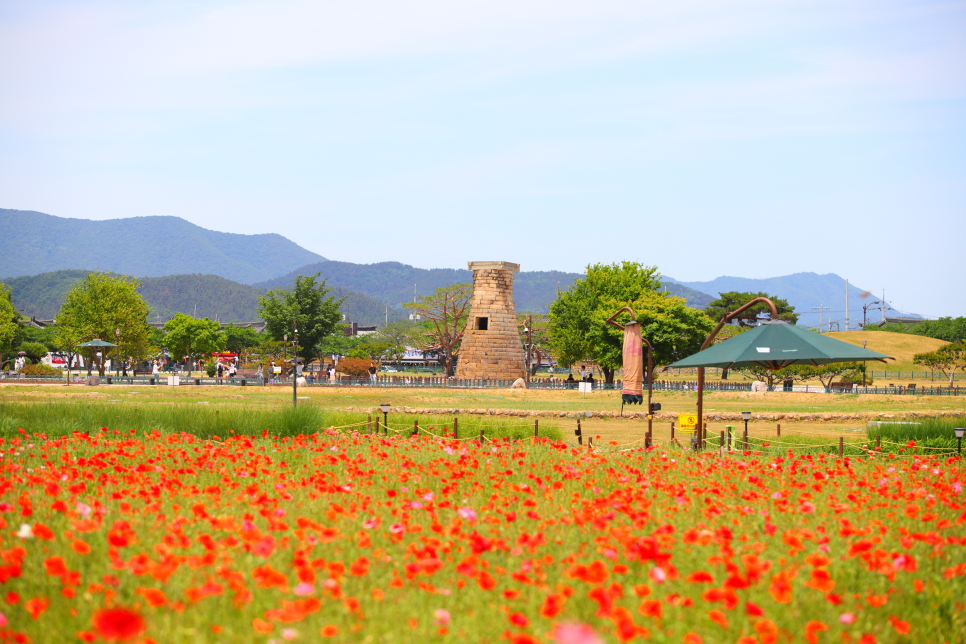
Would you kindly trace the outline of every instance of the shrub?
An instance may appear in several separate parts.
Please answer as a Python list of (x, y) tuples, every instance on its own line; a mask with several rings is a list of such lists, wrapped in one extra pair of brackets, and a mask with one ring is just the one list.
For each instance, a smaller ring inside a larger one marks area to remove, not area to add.
[(351, 376), (358, 377), (364, 377), (368, 375), (368, 369), (372, 361), (364, 358), (353, 358), (345, 357), (340, 360), (338, 364), (338, 370)]
[(62, 372), (58, 369), (41, 364), (30, 364), (25, 366), (21, 369), (20, 373), (30, 376), (37, 376), (62, 375)]

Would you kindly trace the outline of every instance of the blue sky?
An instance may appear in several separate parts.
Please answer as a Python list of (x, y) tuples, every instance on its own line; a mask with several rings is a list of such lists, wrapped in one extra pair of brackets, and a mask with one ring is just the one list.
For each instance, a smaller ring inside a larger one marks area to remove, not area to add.
[(636, 259), (684, 282), (720, 276), (769, 277), (804, 271), (835, 273), (888, 298), (896, 308), (929, 316), (966, 315), (966, 222), (966, 2), (865, 1), (573, 2), (274, 2), (11, 2), (0, 2), (0, 206), (89, 219), (174, 214), (207, 228), (240, 233), (277, 232), (331, 259), (366, 263), (391, 259), (423, 267), (463, 267), (468, 260), (508, 260), (528, 270), (581, 270), (589, 263)]

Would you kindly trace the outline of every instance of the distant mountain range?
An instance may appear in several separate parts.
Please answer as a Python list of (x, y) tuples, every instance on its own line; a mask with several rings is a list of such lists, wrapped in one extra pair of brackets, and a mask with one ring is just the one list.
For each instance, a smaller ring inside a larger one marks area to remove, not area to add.
[[(821, 319), (823, 329), (845, 330), (846, 306), (846, 280), (835, 274), (820, 275), (812, 272), (803, 272), (780, 277), (758, 279), (724, 276), (705, 282), (676, 282), (716, 296), (724, 292), (765, 292), (788, 300), (799, 315), (798, 325), (817, 328)], [(850, 283), (848, 303), (849, 329), (857, 329), (863, 321), (863, 306), (869, 305), (865, 312), (869, 322), (881, 322), (883, 313), (877, 304), (882, 298)], [(885, 304), (885, 317), (922, 317), (916, 314), (900, 312)], [(820, 315), (818, 307), (824, 307)]]
[(266, 280), (306, 264), (326, 260), (321, 256), (307, 250), (278, 234), (244, 235), (207, 230), (178, 217), (168, 216), (139, 217), (98, 221), (62, 218), (32, 211), (0, 209), (0, 276), (16, 277), (69, 269), (99, 270), (142, 277), (158, 277), (175, 274), (213, 274), (246, 284)]
[[(246, 322), (258, 319), (258, 297), (269, 289), (238, 283), (219, 276), (191, 274), (140, 278), (141, 287), (139, 291), (150, 307), (150, 322), (166, 321), (179, 312), (226, 322)], [(86, 270), (65, 270), (3, 280), (11, 288), (14, 307), (24, 315), (48, 319), (56, 316), (69, 290), (88, 274)], [(367, 295), (333, 285), (330, 295), (337, 298), (347, 297), (340, 308), (347, 320), (367, 326), (384, 323), (387, 315), (390, 321), (406, 317), (406, 313), (397, 307), (389, 307)]]
[[(206, 230), (178, 217), (141, 217), (101, 221), (60, 218), (38, 212), (0, 209), (0, 276), (13, 290), (14, 303), (23, 314), (53, 318), (70, 288), (91, 269), (138, 276), (154, 319), (169, 319), (176, 311), (227, 321), (250, 321), (257, 318), (257, 297), (270, 288), (291, 288), (296, 276), (320, 274), (338, 297), (348, 296), (341, 309), (348, 319), (367, 326), (406, 316), (400, 305), (443, 286), (473, 281), (469, 269), (422, 269), (395, 262), (360, 264), (328, 260), (277, 234), (243, 235)], [(800, 315), (799, 325), (818, 327), (821, 306), (822, 328), (845, 329), (845, 280), (834, 274), (798, 273), (769, 279), (722, 277), (706, 282), (682, 282), (666, 276), (663, 281), (666, 292), (685, 298), (690, 307), (703, 308), (723, 291), (765, 292), (788, 300)], [(514, 293), (517, 310), (544, 314), (559, 292), (567, 289), (583, 274), (554, 271), (523, 271), (515, 276)], [(880, 299), (853, 285), (849, 294), (850, 329), (862, 322), (862, 307)], [(877, 303), (868, 309), (868, 321), (880, 321), (882, 314)], [(886, 304), (885, 316), (919, 317), (914, 314), (901, 314)]]
[[(296, 276), (320, 273), (322, 278), (328, 279), (328, 283), (364, 293), (391, 305), (400, 305), (405, 302), (411, 302), (414, 295), (427, 295), (437, 288), (464, 282), (472, 282), (472, 272), (467, 269), (422, 269), (395, 262), (386, 262), (371, 264), (358, 264), (335, 261), (326, 261), (301, 267), (289, 273), (255, 285), (266, 288), (287, 287), (293, 283)], [(520, 312), (546, 313), (559, 291), (567, 290), (583, 274), (554, 271), (522, 271), (514, 277), (514, 297), (516, 308)], [(691, 307), (702, 308), (715, 298), (681, 284), (666, 282), (667, 292), (685, 298)]]

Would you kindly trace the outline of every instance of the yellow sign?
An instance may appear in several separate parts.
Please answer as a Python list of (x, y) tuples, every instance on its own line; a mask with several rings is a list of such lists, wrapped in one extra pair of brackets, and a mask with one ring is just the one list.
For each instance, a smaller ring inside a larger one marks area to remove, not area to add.
[(698, 418), (696, 414), (678, 414), (678, 420), (679, 428), (682, 430), (690, 430), (692, 431), (696, 429)]

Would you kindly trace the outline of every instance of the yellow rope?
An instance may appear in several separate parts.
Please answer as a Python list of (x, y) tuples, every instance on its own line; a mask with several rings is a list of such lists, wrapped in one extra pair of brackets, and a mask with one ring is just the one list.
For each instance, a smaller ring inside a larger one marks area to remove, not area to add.
[(918, 445), (910, 446), (906, 443), (897, 443), (889, 441), (882, 440), (880, 444), (893, 445), (910, 449), (918, 449), (941, 450), (954, 450), (957, 448), (945, 447), (933, 447)]

